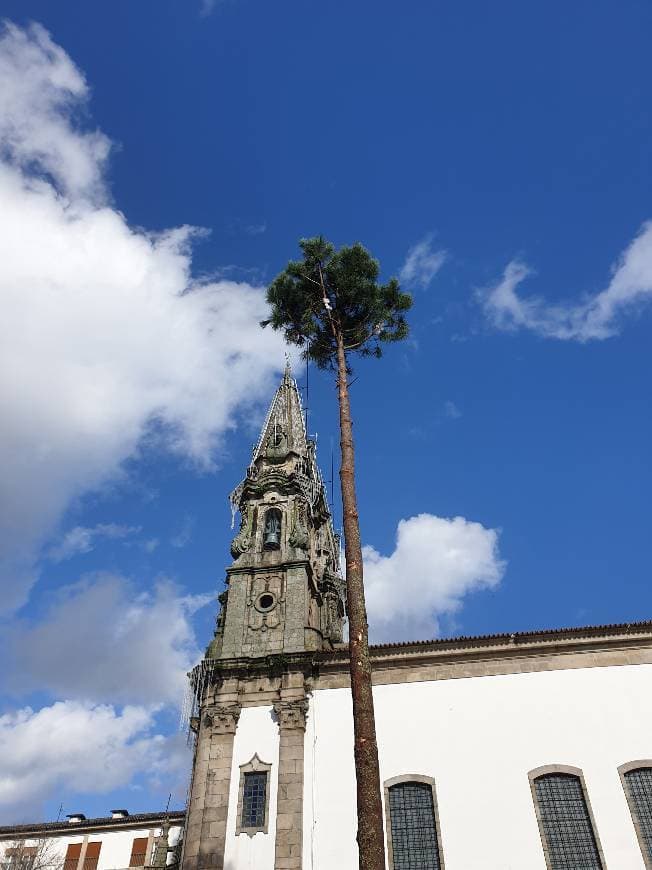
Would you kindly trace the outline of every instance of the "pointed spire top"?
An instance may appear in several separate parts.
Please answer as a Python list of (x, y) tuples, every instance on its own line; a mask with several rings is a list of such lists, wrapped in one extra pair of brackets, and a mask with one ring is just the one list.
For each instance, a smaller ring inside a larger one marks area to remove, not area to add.
[(292, 371), (288, 354), (286, 354), (286, 364), (283, 377), (270, 406), (266, 419), (252, 456), (253, 462), (273, 443), (279, 452), (284, 449), (293, 451), (302, 455), (307, 454), (307, 440), (301, 400), (297, 384), (292, 375)]
[(286, 350), (285, 354), (286, 366), (285, 364), (284, 376), (283, 378), (284, 382), (292, 382), (292, 370), (289, 353)]

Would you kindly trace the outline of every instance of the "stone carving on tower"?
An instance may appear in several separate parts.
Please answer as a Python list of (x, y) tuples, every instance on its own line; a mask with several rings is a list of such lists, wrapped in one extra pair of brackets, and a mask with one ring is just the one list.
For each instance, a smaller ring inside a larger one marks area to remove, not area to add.
[(220, 597), (221, 606), (215, 636), (207, 651), (208, 659), (229, 659), (324, 649), (342, 641), (344, 614), (344, 586), (339, 567), (339, 541), (334, 531), (323, 481), (316, 462), (315, 443), (307, 436), (298, 388), (288, 366), (272, 402), (244, 479), (231, 495), (232, 509), (240, 512), (240, 527), (231, 544), (232, 565), (227, 569), (227, 589)]
[[(238, 810), (229, 807), (234, 749), (242, 710), (259, 705), (264, 696), (278, 725), (278, 789), (274, 868), (297, 870), (302, 866), (302, 834), (303, 742), (309, 708), (309, 682), (321, 650), (329, 650), (342, 641), (344, 614), (344, 587), (339, 564), (339, 541), (334, 531), (324, 485), (316, 462), (315, 443), (307, 435), (297, 386), (288, 367), (276, 392), (244, 478), (231, 495), (232, 512), (240, 511), (240, 526), (231, 543), (232, 564), (227, 568), (226, 588), (219, 596), (220, 609), (215, 632), (204, 659), (190, 674), (190, 694), (186, 712), (196, 739), (182, 870), (224, 870), (228, 819)], [(241, 830), (236, 820), (236, 838)]]

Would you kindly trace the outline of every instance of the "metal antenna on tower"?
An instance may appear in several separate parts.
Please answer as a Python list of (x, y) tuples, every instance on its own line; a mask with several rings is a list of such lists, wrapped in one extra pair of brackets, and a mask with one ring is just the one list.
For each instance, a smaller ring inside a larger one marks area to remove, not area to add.
[(332, 517), (334, 517), (334, 445), (333, 438), (331, 435), (331, 472), (330, 479), (331, 491), (330, 495), (331, 513)]
[(306, 355), (306, 369), (305, 406), (305, 420), (306, 436), (309, 437), (308, 422), (309, 400), (309, 361), (307, 353)]

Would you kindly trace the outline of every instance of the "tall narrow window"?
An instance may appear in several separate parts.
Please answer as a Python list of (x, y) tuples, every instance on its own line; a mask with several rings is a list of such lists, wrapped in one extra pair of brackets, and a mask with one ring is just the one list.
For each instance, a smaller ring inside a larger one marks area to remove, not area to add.
[(259, 828), (264, 825), (267, 783), (267, 772), (249, 772), (244, 774), (244, 783), (242, 817), (241, 823), (242, 827), (253, 828)]
[(140, 867), (144, 867), (145, 863), (148, 840), (147, 836), (146, 837), (134, 838), (129, 865), (130, 868)]
[(652, 763), (645, 766), (634, 766), (642, 763), (637, 763), (625, 765), (619, 769), (621, 774), (627, 798), (646, 868), (652, 868)]
[(270, 795), (269, 777), (271, 765), (261, 761), (256, 753), (249, 762), (240, 766), (240, 777), (237, 814), (236, 835), (243, 834), (253, 836), (257, 833), (267, 833), (268, 829), (269, 803)]
[(83, 870), (97, 870), (97, 869), (102, 843), (101, 841), (96, 841), (92, 842), (88, 842), (87, 845), (85, 858), (83, 864)]
[(418, 776), (396, 778), (385, 783), (385, 793), (388, 835), (388, 848), (391, 870), (443, 870), (443, 861), (438, 833), (434, 784), (430, 778)]
[(534, 796), (548, 870), (603, 870), (600, 850), (580, 776), (564, 771), (556, 771), (532, 777)]

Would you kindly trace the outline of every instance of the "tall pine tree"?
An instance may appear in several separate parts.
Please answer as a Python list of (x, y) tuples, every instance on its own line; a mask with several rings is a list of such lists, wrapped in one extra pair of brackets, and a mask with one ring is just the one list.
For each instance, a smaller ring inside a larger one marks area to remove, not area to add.
[(347, 607), (349, 622), (350, 666), (354, 729), (354, 749), (357, 791), (359, 870), (385, 870), (382, 808), (363, 577), (363, 566), (355, 483), (354, 447), (348, 382), (350, 354), (381, 357), (383, 343), (401, 340), (409, 334), (405, 314), (412, 304), (412, 296), (402, 291), (396, 278), (385, 284), (379, 283), (379, 264), (360, 243), (338, 249), (320, 236), (300, 241), (303, 259), (290, 262), (267, 289), (267, 299), (271, 307), (271, 317), (261, 324), (282, 331), (287, 342), (301, 346), (304, 357), (315, 362), (318, 367), (336, 371), (340, 419), (341, 466), (340, 471), (346, 562)]

